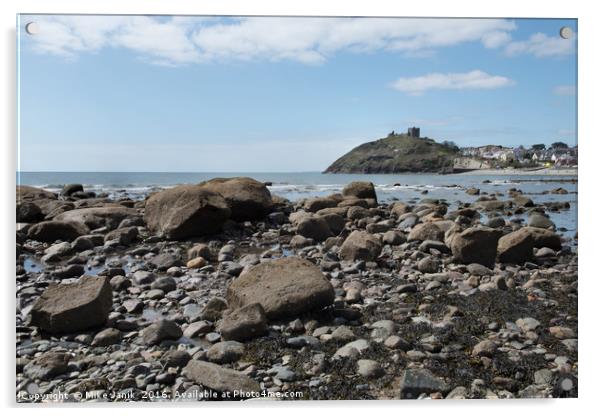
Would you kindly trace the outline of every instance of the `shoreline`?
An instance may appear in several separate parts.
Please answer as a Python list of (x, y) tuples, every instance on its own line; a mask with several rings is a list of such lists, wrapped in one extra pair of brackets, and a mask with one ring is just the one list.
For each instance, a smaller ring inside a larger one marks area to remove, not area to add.
[(543, 169), (532, 170), (510, 169), (482, 169), (450, 174), (451, 175), (462, 175), (466, 176), (471, 175), (496, 175), (503, 176), (501, 175), (514, 176), (528, 175), (535, 176), (578, 176), (578, 169), (576, 168), (557, 169), (549, 168), (541, 168)]

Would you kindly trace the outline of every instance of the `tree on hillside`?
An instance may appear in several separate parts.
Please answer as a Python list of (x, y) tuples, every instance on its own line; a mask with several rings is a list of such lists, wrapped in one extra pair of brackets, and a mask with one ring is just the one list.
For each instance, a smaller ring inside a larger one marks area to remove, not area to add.
[(451, 141), (444, 140), (441, 144), (445, 147), (455, 152), (459, 151), (459, 147), (457, 146), (455, 142)]
[(531, 149), (537, 151), (544, 150), (546, 149), (546, 145), (544, 144), (535, 144), (531, 146)]
[(555, 142), (551, 144), (551, 147), (554, 149), (568, 149), (569, 145), (563, 142)]

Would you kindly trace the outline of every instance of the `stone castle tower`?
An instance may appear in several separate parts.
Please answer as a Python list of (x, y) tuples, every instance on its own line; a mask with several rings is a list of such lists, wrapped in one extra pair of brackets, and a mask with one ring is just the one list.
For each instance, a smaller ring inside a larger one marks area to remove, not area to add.
[(420, 128), (416, 127), (411, 127), (409, 128), (408, 129), (407, 134), (409, 137), (420, 138)]

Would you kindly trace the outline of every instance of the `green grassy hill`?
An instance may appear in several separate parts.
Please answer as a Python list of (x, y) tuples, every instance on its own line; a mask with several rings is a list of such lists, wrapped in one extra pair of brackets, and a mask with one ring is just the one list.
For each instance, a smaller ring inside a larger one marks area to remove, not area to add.
[(389, 173), (412, 172), (439, 172), (452, 167), (454, 158), (457, 154), (457, 149), (438, 143), (431, 139), (411, 137), (404, 134), (392, 134), (387, 137), (360, 145), (338, 159), (327, 168), (324, 173)]

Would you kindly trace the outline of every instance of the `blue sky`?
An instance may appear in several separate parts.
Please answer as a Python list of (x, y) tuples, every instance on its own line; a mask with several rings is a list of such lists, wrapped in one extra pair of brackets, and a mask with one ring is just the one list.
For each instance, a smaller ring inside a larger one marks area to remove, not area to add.
[[(452, 140), (462, 147), (487, 144), (520, 145), (560, 141), (576, 144), (576, 20), (466, 19), (380, 19), (236, 18), (117, 16), (22, 16), (19, 20), (19, 99), (20, 171), (249, 171), (316, 171), (325, 169), (332, 161), (359, 144), (385, 136), (390, 130), (403, 131), (410, 125), (420, 126), (424, 135), (440, 140)], [(569, 25), (575, 34), (571, 40), (560, 39), (559, 28)], [(39, 33), (29, 36), (23, 28), (27, 23), (36, 22)]]

